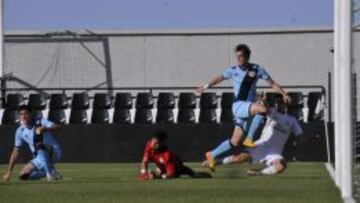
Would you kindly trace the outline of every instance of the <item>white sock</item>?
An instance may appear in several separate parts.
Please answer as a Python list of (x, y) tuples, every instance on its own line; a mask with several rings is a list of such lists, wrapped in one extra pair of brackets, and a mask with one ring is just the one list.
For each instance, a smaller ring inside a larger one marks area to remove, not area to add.
[(271, 165), (273, 166), (268, 166), (268, 167), (260, 171), (260, 174), (265, 175), (272, 175), (277, 173), (278, 172), (275, 165)]
[(229, 157), (225, 157), (222, 161), (222, 162), (224, 165), (232, 163), (232, 158), (234, 157), (230, 156), (227, 156)]

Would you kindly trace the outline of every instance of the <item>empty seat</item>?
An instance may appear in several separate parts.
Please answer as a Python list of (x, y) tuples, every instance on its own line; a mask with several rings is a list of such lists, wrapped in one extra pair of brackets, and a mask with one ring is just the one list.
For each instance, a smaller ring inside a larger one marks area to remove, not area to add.
[(231, 109), (224, 108), (221, 110), (220, 121), (222, 123), (232, 123), (233, 121), (233, 114)]
[(70, 115), (70, 124), (86, 124), (88, 122), (87, 111), (86, 109), (72, 109)]
[(92, 112), (91, 123), (100, 124), (108, 124), (109, 122), (109, 113), (107, 109), (95, 108)]
[(156, 122), (159, 123), (173, 123), (174, 121), (174, 116), (173, 109), (169, 108), (165, 109), (158, 109), (156, 117)]
[(17, 110), (5, 109), (4, 114), (3, 112), (2, 123), (4, 125), (14, 125), (19, 123), (19, 114)]
[(202, 123), (216, 123), (217, 121), (217, 117), (216, 110), (214, 109), (201, 109), (199, 118), (199, 122)]
[(7, 97), (6, 103), (6, 107), (9, 109), (14, 110), (18, 109), (20, 106), (25, 105), (25, 104), (24, 100), (23, 95), (19, 94), (8, 94)]
[(194, 93), (180, 93), (179, 100), (179, 109), (190, 108), (196, 108), (196, 97)]
[(66, 118), (65, 111), (62, 109), (50, 109), (48, 116), (48, 119), (53, 122), (57, 124), (65, 124), (66, 122)]
[(302, 108), (289, 108), (288, 110), (288, 114), (294, 116), (297, 120), (301, 121), (305, 120), (304, 119)]
[(266, 102), (269, 107), (274, 107), (275, 105), (276, 100), (280, 97), (281, 97), (281, 95), (277, 93), (271, 92), (267, 92), (266, 95)]
[(73, 94), (72, 103), (72, 108), (75, 109), (88, 109), (90, 104), (89, 101), (89, 97), (87, 93), (75, 93)]
[(195, 123), (196, 121), (194, 109), (189, 108), (185, 108), (183, 109), (179, 109), (178, 118), (178, 123)]
[(319, 120), (323, 118), (323, 107), (321, 102), (322, 100), (323, 95), (322, 92), (309, 92), (307, 105), (308, 105), (309, 112), (308, 115), (308, 120), (310, 121)]
[(131, 109), (132, 107), (132, 97), (130, 93), (117, 93), (115, 99), (115, 109)]
[(136, 109), (152, 109), (154, 105), (154, 101), (153, 97), (151, 93), (138, 93), (137, 96), (136, 105)]
[(221, 108), (224, 109), (231, 109), (232, 107), (233, 102), (235, 98), (234, 94), (230, 92), (224, 92), (223, 94), (222, 92), (221, 101)]
[(64, 109), (68, 108), (68, 104), (67, 97), (65, 94), (61, 94), (60, 92), (60, 94), (56, 93), (57, 94), (51, 94), (50, 99), (50, 109)]
[(291, 108), (302, 108), (304, 107), (303, 94), (302, 92), (290, 92), (287, 94), (291, 97), (292, 101), (290, 105)]
[(47, 102), (45, 96), (46, 95), (40, 94), (31, 94), (29, 95), (29, 99), (28, 103), (29, 107), (33, 110), (44, 110), (46, 107)]
[(171, 109), (175, 108), (175, 98), (173, 93), (163, 92), (161, 94), (160, 92), (158, 96), (157, 107), (159, 109)]
[(40, 110), (32, 110), (31, 113), (32, 118), (35, 119), (42, 119), (43, 117), (43, 112)]
[(131, 117), (130, 110), (126, 108), (122, 109), (123, 108), (115, 108), (114, 116), (113, 119), (113, 123), (118, 124), (132, 123), (131, 122)]
[(96, 93), (94, 97), (93, 106), (93, 108), (98, 109), (108, 109), (112, 107), (112, 103), (110, 95), (109, 95), (105, 93)]
[(137, 109), (135, 115), (135, 123), (142, 124), (151, 124), (153, 119), (152, 112), (152, 110), (150, 109)]
[(216, 93), (208, 92), (201, 94), (200, 103), (200, 108), (203, 109), (216, 109), (218, 104), (218, 102), (217, 98)]

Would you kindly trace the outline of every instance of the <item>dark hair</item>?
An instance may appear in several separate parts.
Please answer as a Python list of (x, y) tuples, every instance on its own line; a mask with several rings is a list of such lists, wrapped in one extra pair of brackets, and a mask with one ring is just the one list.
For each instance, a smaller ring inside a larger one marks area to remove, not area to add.
[(162, 131), (158, 131), (156, 132), (151, 136), (154, 138), (155, 138), (160, 142), (164, 142), (166, 141), (168, 136), (166, 132)]
[(244, 56), (248, 59), (250, 58), (251, 52), (251, 51), (248, 45), (244, 44), (240, 44), (236, 46), (235, 51), (238, 52), (243, 52)]
[(31, 111), (31, 108), (27, 105), (21, 105), (18, 110), (20, 111), (25, 110), (29, 112)]

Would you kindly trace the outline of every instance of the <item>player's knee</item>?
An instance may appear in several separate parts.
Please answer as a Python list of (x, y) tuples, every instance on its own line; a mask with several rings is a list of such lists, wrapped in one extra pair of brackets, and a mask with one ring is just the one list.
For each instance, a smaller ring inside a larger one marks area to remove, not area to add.
[(29, 180), (29, 173), (22, 173), (24, 174), (20, 174), (19, 179), (20, 180), (22, 181)]

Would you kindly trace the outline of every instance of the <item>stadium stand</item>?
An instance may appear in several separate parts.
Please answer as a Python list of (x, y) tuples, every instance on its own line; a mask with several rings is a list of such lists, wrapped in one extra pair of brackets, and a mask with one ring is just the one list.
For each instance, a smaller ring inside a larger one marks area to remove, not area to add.
[(50, 99), (50, 107), (49, 112), (48, 119), (58, 124), (65, 124), (66, 122), (66, 118), (65, 109), (68, 108), (68, 104), (66, 95), (64, 94), (51, 94)]
[(232, 105), (233, 102), (235, 97), (234, 98), (234, 94), (231, 92), (223, 92), (221, 98), (221, 111), (220, 122), (223, 123), (231, 123), (233, 122)]
[(90, 105), (88, 93), (75, 93), (74, 92), (72, 101), (71, 106), (70, 123), (73, 124), (86, 124), (88, 121), (88, 116), (87, 111)]
[(92, 123), (101, 124), (108, 124), (110, 119), (108, 110), (112, 107), (112, 101), (109, 94), (104, 93), (99, 93), (95, 94), (93, 102), (93, 110), (91, 120)]
[(127, 124), (131, 123), (131, 118), (130, 109), (132, 109), (133, 104), (132, 100), (132, 96), (131, 93), (117, 93), (115, 97), (115, 110), (114, 112), (113, 123), (118, 124)]
[(173, 93), (167, 92), (162, 92), (158, 94), (157, 109), (156, 122), (159, 123), (174, 123), (174, 111), (173, 113), (175, 106), (175, 97)]
[(178, 123), (195, 123), (196, 121), (195, 113), (194, 109), (196, 108), (196, 97), (194, 93), (180, 93), (179, 100), (179, 105), (178, 103), (179, 108), (178, 119), (177, 118)]
[(142, 124), (151, 124), (153, 120), (152, 110), (154, 106), (154, 102), (153, 95), (150, 93), (138, 93), (137, 96), (136, 102), (136, 106), (135, 123)]
[(211, 92), (201, 93), (200, 104), (200, 111), (199, 122), (206, 123), (215, 123), (217, 122), (217, 118), (216, 109), (218, 105), (218, 100), (216, 94), (216, 93)]

